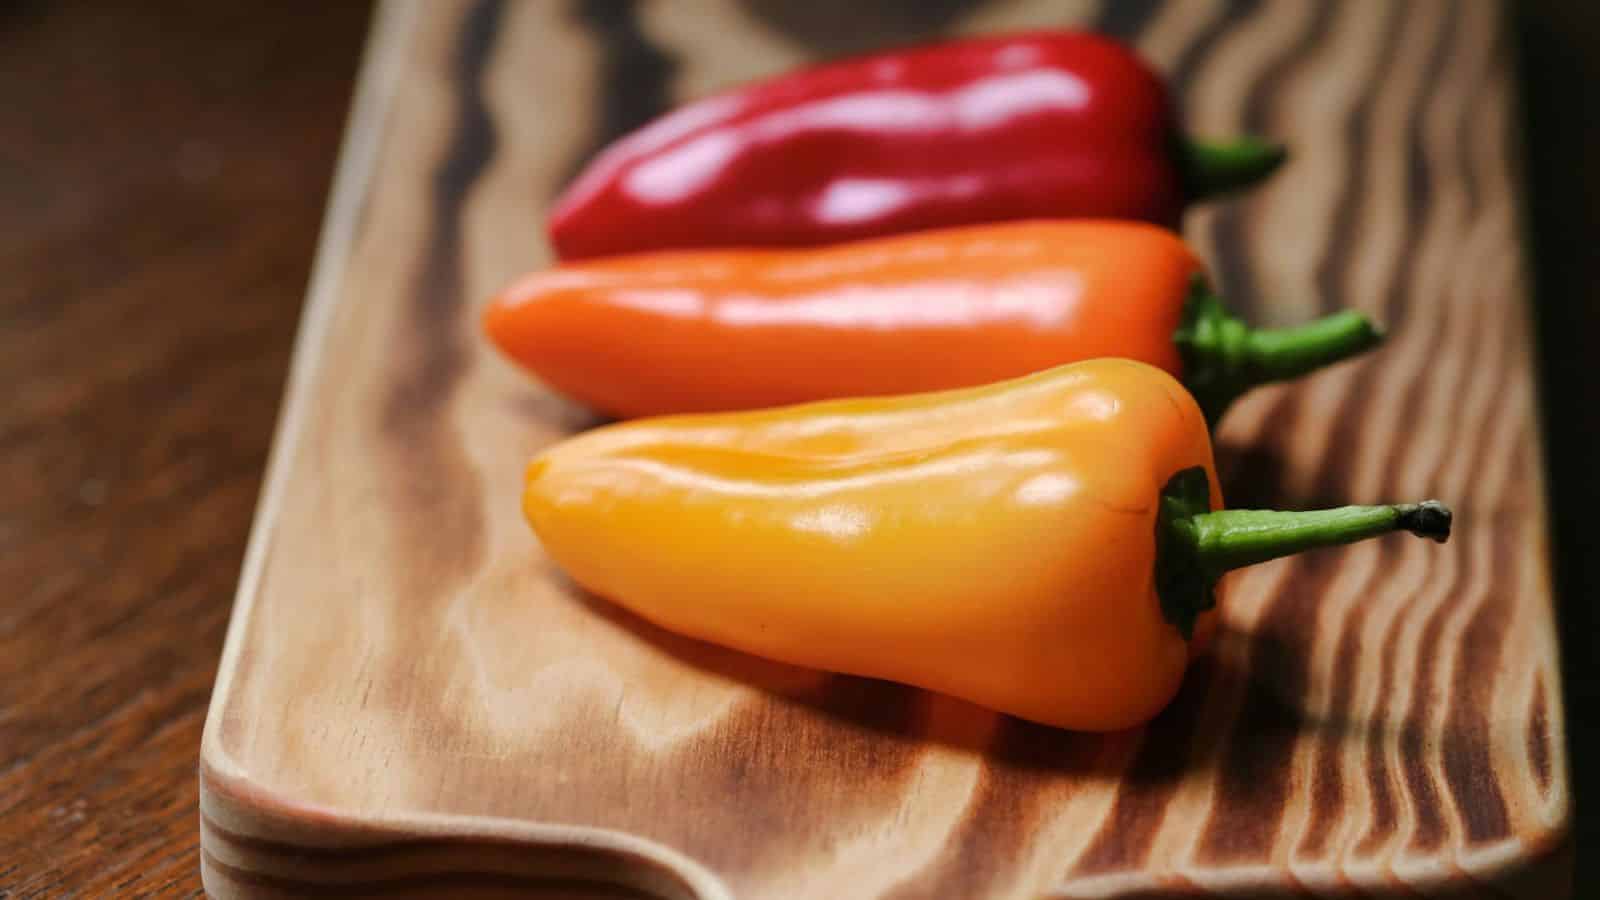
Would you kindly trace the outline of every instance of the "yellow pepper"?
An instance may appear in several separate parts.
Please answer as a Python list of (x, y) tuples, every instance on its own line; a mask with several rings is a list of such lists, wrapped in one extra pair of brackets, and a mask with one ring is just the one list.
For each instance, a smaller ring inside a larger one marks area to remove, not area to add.
[(1444, 540), (1451, 514), (1437, 502), (1300, 512), (1221, 510), (1206, 422), (1195, 401), (1170, 374), (1127, 360), (1093, 360), (983, 387), (907, 396), (824, 402), (762, 411), (648, 419), (604, 427), (556, 445), (534, 459), (527, 470), (524, 512), (547, 551), (579, 584), (670, 630), (793, 664), (898, 681), (961, 697), (1026, 719), (1077, 730), (1115, 730), (1143, 723), (1171, 701), (1187, 666), (1196, 619), (1212, 607), (1212, 585), (1227, 570), (1291, 553), (1401, 530)]

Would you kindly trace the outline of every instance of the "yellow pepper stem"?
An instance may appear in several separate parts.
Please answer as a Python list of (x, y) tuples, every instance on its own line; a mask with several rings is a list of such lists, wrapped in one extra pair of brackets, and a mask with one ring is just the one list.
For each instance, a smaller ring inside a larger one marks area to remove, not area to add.
[(1158, 550), (1156, 581), (1164, 613), (1186, 638), (1191, 637), (1196, 617), (1214, 605), (1213, 586), (1228, 571), (1317, 548), (1343, 545), (1402, 530), (1443, 543), (1449, 536), (1453, 519), (1449, 507), (1431, 499), (1420, 503), (1345, 507), (1306, 511), (1247, 510), (1209, 510), (1209, 480), (1203, 468), (1195, 467), (1172, 476), (1162, 494), (1157, 538)]
[(1369, 350), (1383, 341), (1383, 331), (1364, 314), (1347, 310), (1297, 326), (1278, 329), (1255, 328), (1229, 313), (1201, 275), (1195, 277), (1184, 309), (1182, 323), (1173, 336), (1184, 362), (1184, 382), (1201, 406), (1208, 422), (1214, 426), (1234, 399), (1255, 386), (1296, 378)]

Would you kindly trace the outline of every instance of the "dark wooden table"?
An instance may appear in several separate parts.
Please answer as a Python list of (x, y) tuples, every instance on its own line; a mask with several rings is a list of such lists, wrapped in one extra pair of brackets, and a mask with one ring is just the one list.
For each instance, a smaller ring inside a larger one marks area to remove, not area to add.
[(25, 2), (0, 4), (0, 405), (0, 897), (199, 894), (196, 757), (206, 705), (271, 434), (368, 15), (366, 4), (157, 4), (55, 4)]
[[(0, 5), (0, 446), (0, 896), (166, 896), (199, 894), (195, 760), (207, 700), (276, 412), (368, 13), (362, 4), (51, 4), (24, 1)], [(1593, 795), (1593, 753), (1600, 731), (1582, 721), (1600, 695), (1591, 605), (1600, 589), (1600, 546), (1587, 508), (1600, 502), (1600, 372), (1590, 343), (1600, 337), (1600, 174), (1590, 164), (1600, 153), (1600, 15), (1581, 4), (1544, 0), (1521, 7), (1533, 214), (1548, 437), (1576, 787), (1581, 799)], [(1596, 867), (1580, 854), (1580, 896), (1594, 890)], [(1579, 813), (1580, 840), (1596, 831), (1593, 817)]]

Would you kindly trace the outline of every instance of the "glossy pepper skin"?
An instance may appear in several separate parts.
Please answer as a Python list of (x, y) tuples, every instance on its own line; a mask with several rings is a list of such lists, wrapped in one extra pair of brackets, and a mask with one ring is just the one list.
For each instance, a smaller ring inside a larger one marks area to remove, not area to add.
[(928, 391), (982, 384), (1103, 355), (1139, 359), (1183, 378), (1213, 419), (1238, 394), (1255, 384), (1294, 377), (1374, 346), (1380, 335), (1366, 318), (1349, 312), (1285, 331), (1254, 331), (1228, 316), (1197, 280), (1202, 264), (1180, 239), (1158, 226), (1115, 221), (1057, 220), (988, 224), (886, 237), (824, 248), (682, 251), (615, 257), (565, 265), (517, 280), (490, 303), (483, 320), (486, 333), (505, 354), (552, 386), (592, 407), (620, 417), (754, 408), (832, 398)]
[[(1286, 553), (1282, 536), (1264, 552), (1260, 535), (1284, 529), (1258, 517), (1287, 516), (1304, 532), (1306, 516), (1344, 515), (1338, 530), (1300, 537), (1290, 550), (1343, 542), (1405, 527), (1442, 539), (1449, 513), (1431, 507), (1355, 507), (1320, 513), (1208, 512), (1220, 505), (1206, 424), (1194, 400), (1165, 372), (1130, 360), (1095, 360), (981, 388), (871, 400), (855, 399), (746, 413), (675, 417), (607, 426), (556, 445), (528, 466), (522, 508), (548, 554), (580, 584), (669, 630), (794, 664), (918, 685), (1048, 725), (1107, 731), (1142, 724), (1171, 701), (1190, 658), (1189, 636), (1211, 602), (1211, 584), (1225, 569)], [(1255, 516), (1243, 527), (1207, 517)], [(1208, 529), (1235, 542), (1197, 536)]]
[(556, 204), (547, 230), (561, 259), (687, 247), (821, 244), (919, 229), (1023, 218), (1121, 218), (1176, 227), (1186, 203), (1252, 183), (1270, 173), (1283, 159), (1281, 147), (1250, 140), (1208, 146), (1179, 136), (1163, 81), (1128, 49), (1111, 40), (1082, 32), (1042, 31), (956, 41), (865, 56), (801, 70), (715, 95), (680, 108), (610, 146), (584, 170)]

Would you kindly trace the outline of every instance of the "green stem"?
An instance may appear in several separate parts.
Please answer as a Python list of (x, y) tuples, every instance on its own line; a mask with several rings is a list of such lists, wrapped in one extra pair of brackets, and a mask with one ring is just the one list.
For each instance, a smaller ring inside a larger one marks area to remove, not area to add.
[(1343, 545), (1402, 530), (1441, 542), (1448, 537), (1451, 520), (1449, 511), (1435, 500), (1420, 503), (1343, 507), (1305, 511), (1255, 510), (1216, 510), (1188, 518), (1186, 526), (1196, 554), (1205, 570), (1221, 573), (1321, 547)]
[(1196, 617), (1214, 605), (1213, 586), (1228, 571), (1314, 549), (1343, 545), (1402, 530), (1443, 543), (1451, 533), (1452, 513), (1445, 505), (1431, 499), (1420, 503), (1346, 507), (1306, 511), (1244, 510), (1211, 510), (1209, 484), (1205, 469), (1197, 467), (1179, 472), (1170, 479), (1162, 493), (1157, 536), (1156, 582), (1164, 613), (1186, 638), (1191, 636)]
[(1245, 137), (1224, 141), (1206, 141), (1180, 136), (1176, 141), (1176, 151), (1183, 174), (1186, 197), (1191, 202), (1203, 201), (1252, 185), (1264, 179), (1281, 166), (1287, 157), (1287, 151), (1282, 145), (1256, 138)]
[(1296, 378), (1364, 352), (1380, 343), (1385, 335), (1369, 318), (1355, 311), (1344, 311), (1297, 326), (1278, 329), (1256, 329), (1230, 314), (1201, 277), (1195, 277), (1181, 323), (1173, 337), (1183, 359), (1186, 385), (1197, 399), (1209, 423), (1215, 425), (1230, 404), (1242, 393), (1262, 384)]

